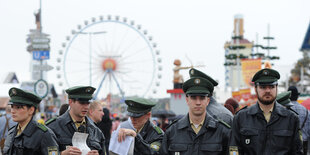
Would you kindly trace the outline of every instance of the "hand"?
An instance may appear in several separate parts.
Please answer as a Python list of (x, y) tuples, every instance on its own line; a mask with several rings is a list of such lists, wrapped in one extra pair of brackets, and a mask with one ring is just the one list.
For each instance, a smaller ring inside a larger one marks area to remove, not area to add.
[(76, 147), (70, 146), (69, 146), (65, 148), (67, 149), (63, 151), (62, 150), (61, 155), (81, 155), (82, 154), (81, 150)]
[(96, 150), (92, 150), (88, 152), (87, 155), (99, 155), (98, 151)]
[(136, 137), (136, 132), (134, 130), (130, 129), (128, 129), (120, 128), (118, 134), (118, 142), (121, 142), (125, 140), (126, 136), (129, 136)]

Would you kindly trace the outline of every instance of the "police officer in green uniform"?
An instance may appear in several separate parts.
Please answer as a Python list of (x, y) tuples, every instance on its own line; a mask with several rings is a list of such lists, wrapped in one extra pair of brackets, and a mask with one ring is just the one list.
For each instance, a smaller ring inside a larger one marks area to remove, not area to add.
[[(128, 114), (130, 120), (124, 121), (126, 122), (121, 123), (118, 132), (118, 141), (121, 142), (125, 140), (126, 136), (131, 136), (135, 137), (134, 150), (134, 155), (155, 155), (159, 154), (159, 148), (160, 148), (164, 133), (159, 127), (153, 124), (150, 120), (152, 107), (157, 104), (144, 98), (139, 98), (135, 97), (130, 99), (125, 100), (125, 102), (128, 106), (127, 110)], [(130, 129), (130, 123), (134, 128)]]
[(67, 111), (62, 115), (56, 118), (50, 120), (46, 122), (47, 126), (51, 128), (54, 132), (58, 140), (58, 144), (62, 155), (69, 154), (80, 154), (83, 152), (78, 148), (72, 146), (72, 138), (75, 132), (85, 133), (89, 134), (86, 141), (87, 145), (91, 150), (87, 154), (96, 154), (105, 155), (105, 140), (104, 136), (100, 130), (94, 124), (90, 122), (89, 118), (85, 117), (89, 109), (89, 102), (92, 98), (92, 94), (96, 89), (90, 86), (78, 86), (67, 89), (66, 92), (68, 94), (70, 110)]
[(256, 104), (241, 110), (235, 115), (232, 128), (232, 137), (230, 147), (230, 153), (249, 154), (271, 155), (298, 154), (302, 154), (302, 144), (299, 127), (299, 120), (296, 114), (282, 106), (276, 101), (278, 86), (277, 80), (280, 79), (280, 74), (275, 70), (266, 68), (259, 71), (253, 76), (252, 81), (255, 85), (255, 90), (258, 100)]
[[(210, 94), (210, 101), (207, 107), (207, 113), (211, 115), (213, 118), (221, 120), (225, 122), (230, 125), (232, 125), (233, 116), (231, 112), (226, 108), (222, 105), (218, 103), (217, 102), (213, 96), (213, 94)], [(193, 68), (189, 70), (190, 79), (191, 78), (200, 77), (206, 79), (212, 83), (214, 87), (218, 85), (218, 82), (213, 79), (213, 78), (202, 72), (194, 68)]]
[(42, 99), (33, 93), (16, 88), (12, 87), (9, 91), (10, 100), (12, 116), (13, 121), (18, 123), (17, 125), (11, 128), (8, 133), (5, 143), (4, 150), (4, 155), (46, 155), (53, 154), (58, 155), (58, 146), (55, 135), (52, 130), (48, 128), (44, 125), (38, 123), (32, 118), (35, 114), (37, 108)]
[(210, 101), (210, 97), (213, 92), (214, 88), (213, 84), (208, 80), (204, 78), (200, 77), (192, 77), (183, 84), (183, 90), (186, 94), (186, 102), (189, 108), (188, 114), (179, 120), (174, 122), (170, 127), (168, 127), (165, 133), (160, 152), (161, 155), (187, 155), (210, 154), (218, 155), (221, 154), (228, 154), (228, 144), (230, 132), (230, 128), (225, 122), (216, 120), (212, 116), (207, 113), (206, 108)]

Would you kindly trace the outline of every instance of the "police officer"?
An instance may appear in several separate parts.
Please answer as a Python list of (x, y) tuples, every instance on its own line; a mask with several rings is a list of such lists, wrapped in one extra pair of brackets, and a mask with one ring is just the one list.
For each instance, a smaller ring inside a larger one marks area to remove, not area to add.
[(66, 92), (68, 94), (69, 102), (70, 109), (60, 116), (52, 119), (46, 122), (47, 126), (51, 128), (54, 132), (58, 140), (59, 148), (62, 155), (69, 154), (80, 154), (82, 153), (80, 149), (72, 146), (72, 137), (75, 132), (80, 132), (89, 134), (86, 141), (87, 145), (91, 150), (87, 154), (98, 154), (102, 155), (105, 154), (105, 150), (104, 143), (105, 140), (103, 135), (99, 128), (97, 128), (92, 122), (91, 124), (86, 115), (89, 109), (89, 100), (92, 99), (92, 95), (96, 88), (89, 86), (77, 86), (67, 89)]
[(152, 155), (159, 154), (159, 148), (160, 148), (164, 133), (163, 132), (159, 127), (153, 124), (150, 120), (152, 107), (156, 105), (156, 103), (155, 103), (143, 98), (133, 98), (125, 100), (125, 102), (128, 106), (127, 110), (129, 118), (133, 125), (134, 129), (127, 128), (129, 127), (129, 120), (126, 121), (120, 124), (120, 128), (118, 132), (118, 141), (121, 142), (127, 137), (125, 136), (131, 136), (135, 137), (134, 150), (134, 155)]
[(17, 125), (13, 127), (9, 130), (8, 135), (5, 142), (4, 151), (4, 155), (35, 155), (40, 154), (44, 155), (53, 154), (58, 154), (58, 147), (55, 134), (48, 128), (44, 125), (38, 123), (32, 118), (35, 114), (36, 109), (41, 101), (41, 98), (34, 94), (14, 87), (9, 90), (10, 102), (13, 122), (17, 122)]
[(276, 102), (276, 98), (278, 89), (278, 79), (280, 79), (280, 74), (275, 70), (266, 68), (259, 71), (253, 76), (252, 81), (255, 85), (255, 90), (258, 100), (256, 104), (248, 108), (240, 110), (234, 118), (232, 129), (232, 139), (230, 147), (230, 153), (249, 154), (275, 155), (294, 154), (302, 154), (302, 145), (301, 138), (299, 134), (299, 121), (297, 115), (293, 112), (287, 109)]
[(286, 91), (288, 92), (283, 92), (278, 94), (276, 98), (276, 101), (283, 106), (289, 109), (290, 109), (291, 106), (292, 108), (293, 104), (292, 104), (290, 99), (291, 93), (291, 91)]
[[(231, 112), (226, 108), (222, 105), (218, 103), (217, 102), (213, 96), (212, 95), (214, 94), (210, 94), (210, 101), (207, 107), (207, 113), (209, 114), (213, 117), (217, 119), (218, 119), (222, 120), (230, 125), (232, 125), (233, 116)], [(219, 83), (212, 78), (206, 74), (194, 68), (193, 68), (189, 70), (190, 78), (200, 77), (206, 79), (214, 85), (212, 86), (217, 86), (218, 84)]]
[(204, 78), (198, 77), (194, 77), (186, 81), (183, 85), (183, 90), (186, 94), (186, 102), (189, 108), (188, 114), (179, 120), (175, 122), (166, 130), (160, 151), (161, 155), (187, 155), (210, 154), (224, 154), (228, 153), (228, 144), (230, 132), (229, 126), (221, 120), (221, 122), (215, 119), (207, 113), (206, 108), (210, 101), (210, 97), (213, 92), (214, 87), (211, 82)]

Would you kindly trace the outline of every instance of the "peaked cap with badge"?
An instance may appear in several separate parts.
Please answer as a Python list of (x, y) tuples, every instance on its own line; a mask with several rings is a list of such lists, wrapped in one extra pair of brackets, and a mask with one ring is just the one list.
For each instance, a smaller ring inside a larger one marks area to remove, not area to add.
[(190, 78), (195, 78), (199, 77), (204, 78), (208, 80), (215, 86), (219, 85), (217, 84), (219, 83), (212, 78), (206, 74), (194, 68), (190, 69), (189, 72)]
[(211, 96), (213, 92), (214, 88), (213, 84), (208, 80), (204, 78), (198, 77), (193, 77), (186, 81), (185, 82), (183, 85), (183, 91), (188, 95), (206, 96)]
[(146, 99), (142, 98), (141, 98), (136, 97), (132, 98), (125, 100), (125, 103), (129, 106), (127, 107), (128, 115), (128, 116), (135, 117), (140, 117), (147, 113), (151, 111), (152, 107), (153, 107), (157, 104), (156, 103)]
[(10, 102), (9, 104), (15, 104), (24, 105), (28, 105), (32, 106), (37, 107), (37, 106), (41, 101), (43, 99), (33, 93), (17, 88), (14, 87), (9, 90)]
[(253, 83), (254, 81), (255, 85), (273, 85), (277, 84), (277, 82), (280, 78), (280, 73), (279, 75), (278, 71), (271, 69), (267, 68), (259, 70), (253, 77), (252, 80)]
[(291, 93), (291, 91), (286, 91), (288, 92), (283, 92), (277, 95), (276, 101), (280, 104), (284, 106), (289, 107), (293, 106), (295, 104), (292, 104), (290, 99)]
[(96, 89), (96, 88), (89, 86), (74, 86), (76, 87), (72, 87), (66, 90), (65, 90), (68, 95), (68, 98), (71, 99), (75, 99), (81, 101), (87, 101), (92, 99), (92, 95)]

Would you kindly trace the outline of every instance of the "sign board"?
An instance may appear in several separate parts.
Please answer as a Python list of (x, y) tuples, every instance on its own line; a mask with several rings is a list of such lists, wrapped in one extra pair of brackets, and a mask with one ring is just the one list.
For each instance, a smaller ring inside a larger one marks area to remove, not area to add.
[(45, 80), (41, 79), (37, 81), (34, 85), (34, 91), (39, 97), (43, 98), (47, 96), (48, 92), (48, 84)]
[(43, 64), (45, 65), (33, 65), (33, 70), (40, 71), (49, 71), (53, 69), (54, 67), (51, 66), (47, 64)]
[(33, 54), (33, 60), (45, 60), (50, 58), (49, 53), (49, 51), (34, 51), (32, 52)]

